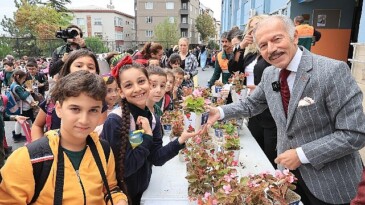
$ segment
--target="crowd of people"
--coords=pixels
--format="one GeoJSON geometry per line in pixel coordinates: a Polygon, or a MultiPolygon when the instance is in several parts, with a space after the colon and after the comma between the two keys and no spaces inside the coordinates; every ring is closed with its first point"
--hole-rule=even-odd
{"type": "Polygon", "coordinates": [[[292,19],[284,16],[269,16],[261,15],[250,18],[244,31],[235,27],[221,35],[222,51],[207,51],[206,46],[190,49],[188,38],[182,38],[169,49],[164,49],[160,43],[147,42],[140,51],[133,53],[110,52],[105,58],[109,68],[101,68],[94,53],[86,45],[79,27],[71,24],[67,29],[75,31],[77,35],[65,40],[65,44],[55,50],[49,65],[44,58],[35,59],[25,56],[19,61],[8,55],[2,62],[3,70],[0,74],[4,93],[0,99],[0,180],[0,204],[67,204],[140,204],[143,193],[148,187],[152,173],[152,166],[161,166],[174,157],[184,148],[186,140],[202,133],[217,120],[242,117],[248,117],[248,128],[274,167],[291,169],[298,179],[296,192],[300,195],[304,204],[364,204],[365,177],[360,184],[363,168],[358,150],[365,146],[365,117],[362,106],[362,94],[345,63],[311,53],[309,45],[320,39],[320,34],[303,23],[303,19],[298,17],[297,29],[292,19]],[[185,131],[176,139],[163,146],[161,118],[165,111],[176,109],[175,105],[181,102],[183,87],[194,88],[193,78],[198,74],[198,68],[207,69],[207,64],[214,65],[214,73],[208,83],[209,88],[219,79],[226,85],[233,73],[244,73],[246,77],[244,84],[249,90],[247,98],[233,103],[229,93],[225,106],[208,108],[209,116],[205,129],[194,132],[185,131]],[[3,120],[16,120],[12,138],[16,142],[26,141],[22,133],[22,124],[27,122],[31,128],[31,143],[12,152],[6,141],[3,120]],[[130,142],[130,136],[138,135],[143,140],[136,145],[130,142]],[[301,47],[300,38],[308,38],[309,34],[311,43],[305,39],[301,47]],[[110,73],[100,74],[101,69],[110,69],[110,73]],[[14,97],[17,106],[9,106],[14,97]],[[50,77],[54,83],[49,85],[50,77]]]}

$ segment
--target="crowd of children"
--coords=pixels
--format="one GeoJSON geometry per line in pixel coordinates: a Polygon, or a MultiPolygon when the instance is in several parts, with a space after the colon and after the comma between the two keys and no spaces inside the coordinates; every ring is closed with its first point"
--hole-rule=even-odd
{"type": "MultiPolygon", "coordinates": [[[[28,120],[31,126],[31,136],[33,142],[13,152],[5,164],[1,163],[1,154],[5,150],[0,146],[0,186],[1,203],[15,203],[56,204],[69,203],[100,204],[102,200],[109,204],[140,204],[143,192],[147,189],[152,173],[152,165],[161,166],[176,155],[184,146],[186,140],[198,134],[185,132],[177,139],[164,146],[162,142],[163,131],[160,119],[164,111],[175,109],[173,104],[180,103],[185,72],[180,67],[181,59],[178,54],[171,55],[164,68],[153,60],[146,61],[147,65],[141,65],[129,55],[120,55],[115,53],[108,58],[112,72],[99,76],[100,69],[94,54],[87,50],[77,50],[70,53],[56,79],[56,85],[49,87],[45,74],[39,73],[37,63],[28,60],[25,71],[14,67],[11,62],[5,61],[4,66],[3,83],[9,92],[15,94],[17,102],[26,102],[28,106],[22,106],[21,113],[14,115],[4,115],[0,120],[11,119],[21,122],[28,120]],[[129,141],[130,137],[138,131],[143,142],[136,145],[129,141]],[[45,174],[39,172],[39,166],[48,168],[45,174]],[[39,107],[37,114],[32,110],[39,107]],[[112,152],[108,152],[110,143],[112,152]],[[98,133],[103,140],[99,141],[98,133]],[[90,166],[96,167],[89,171],[90,166]],[[16,179],[13,177],[20,172],[16,179]]],[[[15,124],[13,140],[17,142],[23,139],[19,123],[15,124]]],[[[0,141],[4,138],[4,130],[2,130],[0,141]]],[[[2,111],[6,113],[7,107],[3,107],[2,111]]]]}

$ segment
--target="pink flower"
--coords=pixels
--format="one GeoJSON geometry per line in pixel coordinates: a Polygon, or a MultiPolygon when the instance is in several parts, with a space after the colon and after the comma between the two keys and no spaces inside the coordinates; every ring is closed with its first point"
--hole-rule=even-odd
{"type": "Polygon", "coordinates": [[[202,91],[198,90],[200,89],[195,89],[192,94],[194,97],[201,97],[202,95],[202,91]]]}
{"type": "Polygon", "coordinates": [[[232,179],[229,175],[225,174],[227,175],[224,175],[224,180],[229,183],[232,179]]]}
{"type": "Polygon", "coordinates": [[[202,140],[200,137],[196,137],[195,140],[196,143],[199,144],[203,141],[202,140]]]}
{"type": "Polygon", "coordinates": [[[204,100],[205,105],[207,105],[211,104],[211,100],[207,99],[204,100]]]}
{"type": "Polygon", "coordinates": [[[284,169],[283,172],[283,174],[287,176],[288,174],[289,176],[289,169],[284,169]]]}
{"type": "Polygon", "coordinates": [[[231,173],[230,177],[233,178],[235,178],[237,176],[236,173],[231,173]]]}
{"type": "Polygon", "coordinates": [[[211,195],[211,193],[207,192],[205,192],[204,197],[207,201],[211,195]]]}
{"type": "Polygon", "coordinates": [[[217,199],[213,199],[215,200],[212,200],[212,204],[215,205],[219,204],[218,203],[217,199]]]}
{"type": "Polygon", "coordinates": [[[282,172],[279,170],[275,170],[275,177],[278,178],[282,178],[284,176],[282,172]]]}
{"type": "Polygon", "coordinates": [[[230,184],[226,185],[224,185],[223,188],[226,194],[229,194],[232,190],[230,184]]]}
{"type": "Polygon", "coordinates": [[[253,187],[257,187],[260,185],[255,182],[249,181],[248,183],[248,187],[253,188],[253,187]]]}
{"type": "Polygon", "coordinates": [[[238,166],[238,160],[234,160],[233,162],[232,160],[232,166],[238,166]]]}
{"type": "Polygon", "coordinates": [[[289,183],[293,183],[295,181],[295,177],[291,175],[291,176],[288,177],[288,181],[289,183]]]}

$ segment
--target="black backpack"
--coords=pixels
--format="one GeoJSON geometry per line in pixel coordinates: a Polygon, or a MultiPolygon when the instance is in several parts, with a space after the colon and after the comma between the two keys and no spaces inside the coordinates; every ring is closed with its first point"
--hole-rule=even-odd
{"type": "MultiPolygon", "coordinates": [[[[28,150],[32,164],[33,170],[33,175],[35,182],[35,191],[32,199],[30,204],[34,203],[37,199],[47,180],[53,163],[54,156],[51,149],[49,145],[49,141],[48,137],[43,137],[27,145],[26,146],[28,150]]],[[[108,193],[109,199],[107,200],[111,200],[112,205],[113,203],[105,174],[101,164],[100,158],[99,156],[97,160],[93,154],[97,154],[96,146],[89,135],[87,139],[87,144],[88,144],[92,152],[102,177],[104,185],[108,193]]],[[[103,140],[100,140],[106,159],[107,163],[110,155],[110,148],[109,143],[103,140]]],[[[60,195],[61,193],[60,200],[62,201],[62,189],[60,195]]],[[[1,174],[0,176],[0,183],[1,181],[1,174]]],[[[56,179],[56,184],[58,183],[56,179]]],[[[58,176],[58,170],[57,173],[58,176]]],[[[57,198],[57,196],[54,197],[57,198]]],[[[56,188],[57,189],[57,184],[56,188]]]]}

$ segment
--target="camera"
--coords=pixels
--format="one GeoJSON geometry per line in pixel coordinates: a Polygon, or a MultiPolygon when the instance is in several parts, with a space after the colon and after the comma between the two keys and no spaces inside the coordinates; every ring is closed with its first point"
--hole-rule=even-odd
{"type": "Polygon", "coordinates": [[[61,27],[59,32],[58,30],[56,33],[56,37],[59,38],[66,39],[70,39],[74,38],[78,35],[79,35],[78,31],[70,29],[67,29],[61,30],[61,27]]]}

